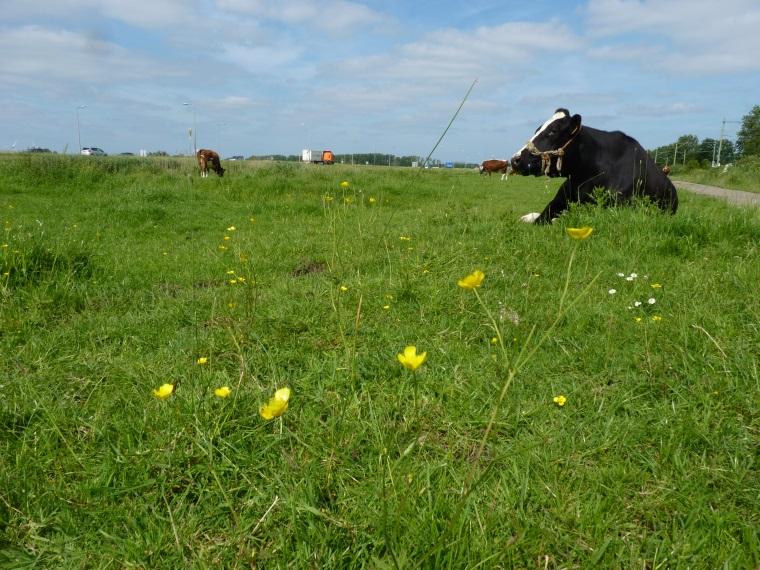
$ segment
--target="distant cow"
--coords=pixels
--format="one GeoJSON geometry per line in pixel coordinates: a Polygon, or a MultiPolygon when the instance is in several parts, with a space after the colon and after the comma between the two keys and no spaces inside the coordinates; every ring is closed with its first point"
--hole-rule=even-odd
{"type": "Polygon", "coordinates": [[[503,160],[486,160],[479,166],[479,170],[481,175],[488,174],[489,176],[494,172],[498,173],[502,173],[501,181],[505,179],[507,175],[509,165],[509,161],[503,160]]]}
{"type": "Polygon", "coordinates": [[[212,150],[206,149],[201,149],[197,151],[197,159],[201,175],[203,178],[208,177],[208,172],[209,168],[214,170],[221,178],[226,170],[221,165],[220,159],[218,153],[212,150]]]}
{"type": "Polygon", "coordinates": [[[608,132],[581,125],[581,116],[577,114],[572,116],[567,109],[561,108],[538,128],[533,136],[511,159],[512,169],[522,175],[561,177],[567,178],[542,213],[531,213],[521,217],[524,222],[547,223],[566,210],[571,202],[588,203],[594,201],[594,188],[605,188],[611,194],[614,203],[628,202],[633,196],[647,196],[664,211],[675,213],[678,205],[676,188],[637,141],[619,131],[608,132]]]}

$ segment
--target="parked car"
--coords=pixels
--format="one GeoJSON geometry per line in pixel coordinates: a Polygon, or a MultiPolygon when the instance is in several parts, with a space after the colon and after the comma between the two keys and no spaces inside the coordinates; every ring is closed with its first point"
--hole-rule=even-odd
{"type": "Polygon", "coordinates": [[[50,149],[38,147],[32,147],[27,150],[27,152],[32,153],[49,153],[53,152],[50,149]]]}
{"type": "Polygon", "coordinates": [[[81,151],[81,155],[90,156],[108,156],[102,149],[95,147],[84,147],[81,151]]]}
{"type": "Polygon", "coordinates": [[[231,157],[227,160],[233,161],[236,161],[245,160],[244,156],[240,155],[235,155],[231,157]]]}

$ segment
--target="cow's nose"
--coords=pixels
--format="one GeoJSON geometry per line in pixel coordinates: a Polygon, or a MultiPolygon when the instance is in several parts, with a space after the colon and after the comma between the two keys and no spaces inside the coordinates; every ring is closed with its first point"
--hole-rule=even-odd
{"type": "Polygon", "coordinates": [[[516,154],[511,159],[511,165],[513,169],[517,169],[519,165],[520,159],[520,155],[516,154]]]}

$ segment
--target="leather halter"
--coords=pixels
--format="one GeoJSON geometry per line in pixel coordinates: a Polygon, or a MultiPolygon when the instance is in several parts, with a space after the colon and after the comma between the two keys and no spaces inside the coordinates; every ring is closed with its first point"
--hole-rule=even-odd
{"type": "Polygon", "coordinates": [[[542,151],[537,148],[531,140],[526,143],[526,148],[533,156],[541,156],[542,162],[542,169],[545,175],[548,177],[551,165],[551,157],[556,156],[558,157],[556,163],[557,171],[561,173],[562,165],[562,160],[565,153],[565,149],[573,142],[580,132],[581,127],[580,124],[572,134],[571,138],[560,148],[553,150],[542,151]]]}

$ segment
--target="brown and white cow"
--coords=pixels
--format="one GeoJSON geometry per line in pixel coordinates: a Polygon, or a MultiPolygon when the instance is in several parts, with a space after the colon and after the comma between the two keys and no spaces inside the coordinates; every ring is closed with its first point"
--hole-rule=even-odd
{"type": "Polygon", "coordinates": [[[220,159],[218,153],[212,150],[206,149],[201,149],[197,151],[197,159],[202,179],[203,178],[208,177],[208,172],[209,168],[214,170],[221,178],[226,170],[221,165],[220,159]]]}
{"type": "Polygon", "coordinates": [[[509,161],[503,160],[485,160],[479,167],[480,175],[487,174],[490,176],[493,172],[502,173],[501,180],[506,179],[508,173],[509,161]]]}

